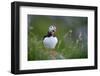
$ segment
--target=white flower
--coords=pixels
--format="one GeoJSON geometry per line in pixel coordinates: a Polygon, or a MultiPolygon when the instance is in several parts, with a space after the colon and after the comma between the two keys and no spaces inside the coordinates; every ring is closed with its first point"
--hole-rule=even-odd
{"type": "Polygon", "coordinates": [[[72,30],[69,30],[69,33],[72,33],[72,30]]]}
{"type": "Polygon", "coordinates": [[[79,35],[79,39],[81,42],[82,38],[82,33],[80,31],[79,35]]]}

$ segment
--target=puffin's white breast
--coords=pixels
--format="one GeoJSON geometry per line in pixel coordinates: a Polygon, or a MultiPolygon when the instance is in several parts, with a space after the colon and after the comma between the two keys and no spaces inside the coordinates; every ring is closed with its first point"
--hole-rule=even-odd
{"type": "Polygon", "coordinates": [[[55,48],[56,45],[58,41],[57,37],[56,37],[50,36],[52,37],[45,37],[43,41],[44,46],[47,48],[51,48],[51,49],[55,48]]]}

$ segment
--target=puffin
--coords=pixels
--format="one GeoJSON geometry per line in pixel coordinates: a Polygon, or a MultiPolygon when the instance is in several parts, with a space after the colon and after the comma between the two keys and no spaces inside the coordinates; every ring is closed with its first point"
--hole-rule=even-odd
{"type": "Polygon", "coordinates": [[[55,49],[56,46],[58,42],[58,40],[55,34],[56,30],[56,26],[52,25],[51,26],[50,25],[48,29],[47,36],[46,34],[43,38],[43,43],[45,48],[51,49],[55,49]]]}
{"type": "Polygon", "coordinates": [[[58,59],[64,59],[63,55],[62,55],[58,53],[57,52],[55,49],[56,46],[58,42],[58,39],[55,34],[56,30],[56,27],[54,25],[50,25],[52,26],[49,26],[48,30],[47,35],[46,34],[43,38],[43,43],[45,48],[50,49],[49,51],[50,55],[50,59],[55,59],[53,60],[58,59]]]}

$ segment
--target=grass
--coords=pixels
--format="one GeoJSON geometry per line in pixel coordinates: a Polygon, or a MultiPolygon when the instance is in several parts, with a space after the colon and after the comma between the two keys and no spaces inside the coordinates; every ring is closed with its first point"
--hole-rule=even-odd
{"type": "Polygon", "coordinates": [[[31,20],[28,23],[29,28],[27,29],[29,30],[28,33],[28,59],[29,61],[36,60],[51,60],[52,58],[50,54],[50,49],[45,48],[43,45],[43,36],[47,33],[48,29],[48,28],[52,23],[55,24],[56,24],[57,30],[56,34],[58,39],[58,43],[55,49],[56,53],[57,51],[58,57],[55,59],[61,59],[60,56],[63,56],[63,58],[68,59],[73,59],[86,58],[88,57],[87,44],[87,37],[88,36],[83,34],[85,33],[87,34],[87,31],[80,31],[82,32],[82,36],[81,37],[80,33],[77,33],[77,29],[83,28],[82,29],[85,27],[85,30],[87,30],[87,18],[85,17],[63,17],[65,19],[62,19],[62,17],[55,16],[43,16],[33,15],[29,15],[28,18],[28,20],[31,20]]]}

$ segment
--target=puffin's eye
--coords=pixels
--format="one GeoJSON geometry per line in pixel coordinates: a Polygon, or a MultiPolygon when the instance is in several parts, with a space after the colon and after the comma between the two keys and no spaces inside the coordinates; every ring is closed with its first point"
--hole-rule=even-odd
{"type": "Polygon", "coordinates": [[[54,29],[53,32],[55,32],[54,29]]]}

